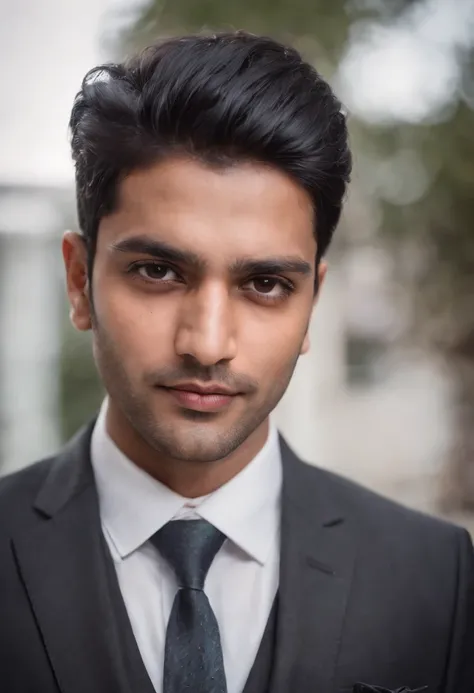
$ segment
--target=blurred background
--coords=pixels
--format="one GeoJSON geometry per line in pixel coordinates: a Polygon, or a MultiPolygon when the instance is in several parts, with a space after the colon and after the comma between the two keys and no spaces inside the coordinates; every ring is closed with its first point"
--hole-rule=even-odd
{"type": "Polygon", "coordinates": [[[344,216],[329,256],[330,270],[312,325],[312,352],[300,360],[290,388],[275,413],[276,421],[300,456],[327,468],[336,470],[410,506],[448,517],[474,530],[474,0],[200,0],[1,0],[0,25],[0,341],[0,474],[8,473],[52,452],[95,412],[103,396],[91,357],[90,336],[75,333],[69,323],[60,250],[61,232],[77,227],[67,125],[72,102],[86,70],[101,62],[118,60],[157,37],[192,31],[242,29],[272,36],[295,45],[332,84],[349,114],[354,160],[354,177],[344,216]]]}

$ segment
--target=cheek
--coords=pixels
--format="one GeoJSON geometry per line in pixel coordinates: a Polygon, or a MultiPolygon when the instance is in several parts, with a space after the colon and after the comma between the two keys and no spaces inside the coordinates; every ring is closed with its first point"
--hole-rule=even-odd
{"type": "Polygon", "coordinates": [[[309,316],[305,314],[290,310],[284,315],[269,314],[267,319],[256,320],[253,325],[247,324],[246,329],[242,331],[239,349],[242,360],[246,362],[256,378],[260,380],[273,378],[277,379],[285,375],[289,368],[293,368],[295,362],[298,357],[306,333],[309,316]]]}
{"type": "Polygon", "coordinates": [[[95,308],[97,324],[100,332],[106,336],[108,342],[112,344],[115,351],[120,354],[124,362],[130,363],[132,368],[137,370],[141,367],[156,366],[160,356],[172,350],[173,311],[163,302],[157,303],[156,298],[139,296],[132,291],[120,286],[108,287],[103,283],[95,301],[95,308]]]}

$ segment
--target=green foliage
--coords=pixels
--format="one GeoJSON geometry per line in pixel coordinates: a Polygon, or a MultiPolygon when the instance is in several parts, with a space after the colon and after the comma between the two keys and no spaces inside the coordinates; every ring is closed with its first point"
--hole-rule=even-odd
{"type": "Polygon", "coordinates": [[[326,55],[335,59],[344,45],[347,37],[348,25],[345,0],[331,0],[330,9],[327,0],[240,0],[176,0],[170,1],[158,0],[148,4],[131,32],[135,41],[144,44],[156,36],[186,32],[199,32],[206,29],[223,31],[241,29],[255,33],[270,35],[283,40],[302,40],[310,36],[326,55]]]}
{"type": "MultiPolygon", "coordinates": [[[[417,250],[419,257],[415,273],[410,269],[407,276],[405,267],[399,267],[399,277],[410,279],[412,286],[418,335],[446,353],[466,351],[468,343],[474,347],[474,312],[471,304],[474,288],[474,112],[466,102],[460,101],[442,122],[412,126],[397,124],[389,128],[380,129],[363,126],[362,147],[374,154],[372,162],[388,162],[402,149],[411,152],[428,177],[429,184],[423,194],[412,202],[399,203],[381,198],[382,217],[381,232],[394,249],[409,244],[417,250]]],[[[368,177],[376,175],[376,163],[373,171],[366,172],[368,177]]],[[[473,349],[470,358],[474,359],[473,349]]]]}

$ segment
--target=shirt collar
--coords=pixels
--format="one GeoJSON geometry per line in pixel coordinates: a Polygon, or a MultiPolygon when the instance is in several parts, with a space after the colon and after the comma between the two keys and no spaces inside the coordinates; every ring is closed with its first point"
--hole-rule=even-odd
{"type": "Polygon", "coordinates": [[[262,564],[266,561],[275,533],[279,531],[282,476],[280,449],[277,430],[271,422],[269,435],[264,446],[256,456],[243,470],[227,483],[208,496],[201,499],[187,499],[174,492],[139,468],[120,451],[106,431],[105,419],[107,404],[105,399],[94,429],[91,444],[91,458],[98,492],[102,524],[122,560],[150,539],[152,535],[178,514],[185,505],[193,505],[198,515],[212,524],[248,555],[262,564]]]}

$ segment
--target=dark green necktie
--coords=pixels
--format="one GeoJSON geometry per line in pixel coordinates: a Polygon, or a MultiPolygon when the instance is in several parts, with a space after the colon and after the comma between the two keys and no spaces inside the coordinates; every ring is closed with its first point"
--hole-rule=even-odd
{"type": "Polygon", "coordinates": [[[219,629],[215,616],[204,590],[204,583],[212,561],[225,540],[225,536],[218,530],[205,520],[177,520],[168,523],[151,538],[152,542],[175,572],[179,587],[173,605],[166,632],[163,683],[163,693],[223,693],[227,691],[219,629]]]}

